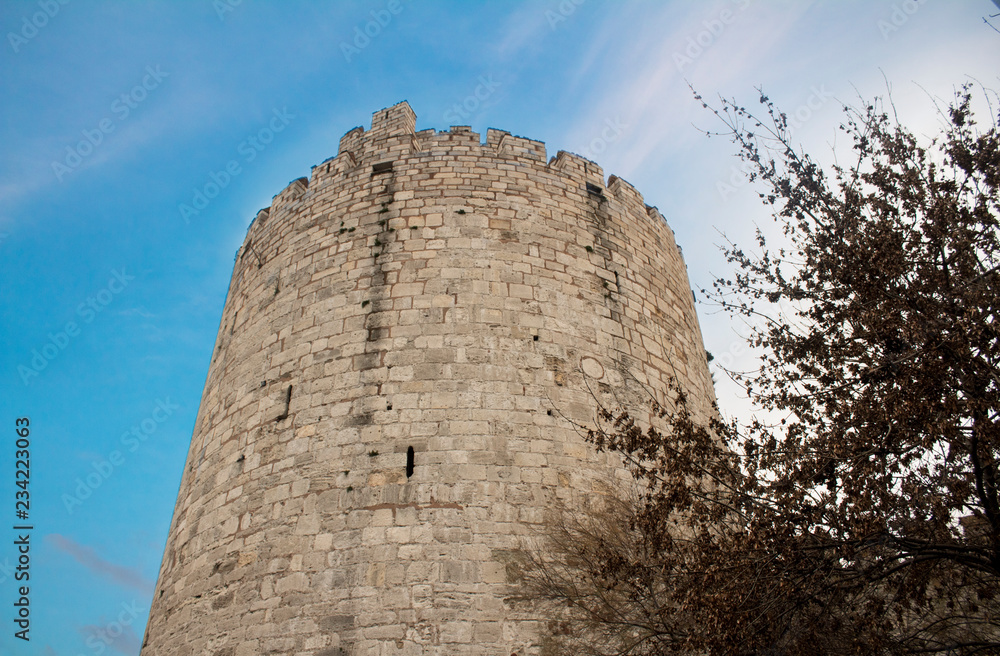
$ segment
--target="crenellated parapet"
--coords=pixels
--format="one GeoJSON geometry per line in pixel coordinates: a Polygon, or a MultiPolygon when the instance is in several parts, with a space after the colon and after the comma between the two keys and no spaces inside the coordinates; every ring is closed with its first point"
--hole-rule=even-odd
{"type": "MultiPolygon", "coordinates": [[[[505,164],[514,164],[522,171],[533,171],[542,176],[554,176],[568,187],[576,185],[585,191],[589,186],[595,198],[600,198],[606,188],[618,202],[627,203],[634,208],[645,207],[641,194],[625,181],[613,175],[606,183],[603,169],[594,162],[568,151],[560,151],[548,161],[544,142],[513,135],[506,131],[489,128],[484,142],[469,126],[452,126],[449,130],[439,132],[433,129],[415,130],[416,116],[408,104],[404,102],[373,113],[371,129],[367,131],[362,127],[353,128],[341,138],[337,155],[314,167],[311,179],[305,182],[315,190],[324,185],[345,184],[348,179],[359,180],[379,166],[391,166],[394,173],[399,174],[406,168],[407,162],[432,164],[435,159],[441,162],[466,158],[493,167],[499,172],[505,164]]],[[[278,194],[270,210],[274,216],[279,207],[305,192],[298,185],[300,179],[278,194]]]]}

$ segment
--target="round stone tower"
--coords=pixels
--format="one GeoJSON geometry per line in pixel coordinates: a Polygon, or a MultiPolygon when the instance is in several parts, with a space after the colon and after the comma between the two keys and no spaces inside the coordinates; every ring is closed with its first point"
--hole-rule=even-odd
{"type": "Polygon", "coordinates": [[[491,128],[484,142],[466,127],[415,132],[415,115],[407,103],[374,113],[370,132],[356,127],[341,139],[339,153],[289,185],[253,221],[237,257],[150,613],[142,656],[255,656],[263,654],[318,656],[457,654],[502,656],[544,654],[545,622],[511,601],[514,550],[540,526],[552,505],[606,493],[608,481],[628,479],[616,457],[596,453],[582,438],[578,425],[592,424],[597,398],[616,400],[648,419],[647,390],[657,395],[670,375],[682,381],[696,408],[709,413],[712,388],[686,271],[669,226],[630,184],[565,151],[547,161],[544,144],[491,128]]]}

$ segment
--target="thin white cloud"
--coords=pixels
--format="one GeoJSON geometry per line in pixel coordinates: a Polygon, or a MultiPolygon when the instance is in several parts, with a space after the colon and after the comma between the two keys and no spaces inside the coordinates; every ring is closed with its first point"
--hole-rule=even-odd
{"type": "Polygon", "coordinates": [[[59,534],[51,534],[45,537],[55,548],[71,556],[79,563],[99,577],[113,583],[136,590],[147,596],[152,595],[155,584],[146,578],[136,569],[121,566],[104,559],[92,548],[80,544],[59,534]]]}
{"type": "MultiPolygon", "coordinates": [[[[691,121],[702,117],[688,87],[688,80],[711,80],[714,88],[724,89],[747,80],[750,72],[781,45],[787,34],[796,30],[800,16],[808,10],[808,5],[785,8],[751,6],[741,12],[735,3],[717,3],[710,8],[703,5],[691,7],[681,16],[672,6],[643,16],[646,24],[616,57],[603,56],[603,70],[588,71],[589,77],[601,80],[594,87],[593,98],[586,103],[591,109],[568,128],[565,140],[569,144],[589,144],[606,120],[618,117],[631,127],[601,160],[607,172],[628,178],[681,143],[688,143],[701,137],[691,126],[691,121]],[[635,73],[623,76],[619,73],[627,66],[635,73]],[[726,24],[721,21],[722,10],[729,11],[726,24]],[[717,30],[717,34],[709,33],[706,21],[717,30]],[[747,40],[746,34],[761,35],[747,40]]],[[[620,27],[610,23],[604,31],[620,35],[620,27]]],[[[603,43],[600,35],[594,43],[603,43]]]]}
{"type": "Polygon", "coordinates": [[[515,57],[530,44],[536,43],[545,37],[550,28],[545,18],[546,7],[539,3],[528,2],[519,7],[508,16],[500,41],[496,46],[496,52],[502,59],[510,59],[515,57]]]}
{"type": "Polygon", "coordinates": [[[125,309],[119,312],[119,316],[138,316],[146,319],[153,318],[157,316],[147,311],[142,307],[134,307],[132,308],[125,309]]]}

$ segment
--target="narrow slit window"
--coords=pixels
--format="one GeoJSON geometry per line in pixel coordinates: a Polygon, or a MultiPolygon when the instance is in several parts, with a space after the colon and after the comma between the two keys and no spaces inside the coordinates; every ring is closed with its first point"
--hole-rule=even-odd
{"type": "Polygon", "coordinates": [[[589,182],[585,184],[587,192],[591,194],[596,196],[603,197],[603,189],[599,186],[589,182]]]}
{"type": "Polygon", "coordinates": [[[406,470],[406,474],[407,478],[412,477],[414,470],[414,450],[412,446],[409,446],[407,450],[406,470]]]}
{"type": "Polygon", "coordinates": [[[281,421],[287,419],[289,415],[290,408],[290,404],[292,393],[292,385],[289,385],[286,390],[285,407],[283,412],[277,417],[276,417],[275,421],[281,421]]]}

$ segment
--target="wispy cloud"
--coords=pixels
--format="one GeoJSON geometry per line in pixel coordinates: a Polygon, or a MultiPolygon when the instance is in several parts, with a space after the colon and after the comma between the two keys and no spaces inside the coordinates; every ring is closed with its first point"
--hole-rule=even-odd
{"type": "Polygon", "coordinates": [[[51,534],[45,537],[50,542],[59,550],[73,557],[76,561],[101,578],[111,581],[119,585],[137,590],[146,595],[151,595],[155,584],[143,576],[137,569],[124,567],[101,558],[94,549],[78,543],[59,534],[51,534]]]}
{"type": "MultiPolygon", "coordinates": [[[[592,81],[593,95],[583,106],[588,107],[568,127],[563,140],[571,149],[584,147],[608,119],[620,118],[623,123],[637,128],[622,135],[621,140],[600,159],[606,171],[628,178],[636,171],[649,167],[653,159],[683,143],[702,138],[690,125],[698,110],[688,87],[688,81],[711,80],[711,91],[756,83],[751,75],[797,27],[799,20],[808,7],[783,9],[747,3],[745,10],[740,10],[741,3],[727,2],[692,6],[683,14],[678,14],[677,6],[665,6],[658,11],[646,6],[630,43],[617,49],[609,48],[607,35],[596,34],[577,76],[592,81]],[[710,33],[694,60],[679,70],[676,55],[686,55],[685,47],[704,30],[706,21],[715,26],[717,33],[710,33]],[[724,9],[728,11],[726,24],[718,19],[724,9]],[[621,75],[622,69],[637,69],[633,75],[621,75]]],[[[610,20],[602,31],[621,33],[621,26],[610,20]]]]}
{"type": "Polygon", "coordinates": [[[544,17],[546,7],[540,4],[528,2],[512,12],[506,20],[505,29],[501,30],[501,38],[496,47],[497,54],[502,58],[507,59],[518,56],[524,48],[532,44],[537,44],[544,38],[549,29],[544,17]]]}
{"type": "Polygon", "coordinates": [[[16,181],[0,184],[0,203],[11,203],[18,199],[44,187],[52,181],[51,171],[47,171],[43,168],[39,166],[35,166],[32,172],[22,174],[16,181]]]}
{"type": "Polygon", "coordinates": [[[147,319],[156,317],[155,315],[149,312],[142,307],[134,307],[132,308],[125,309],[119,312],[119,315],[124,316],[136,316],[147,319]]]}

